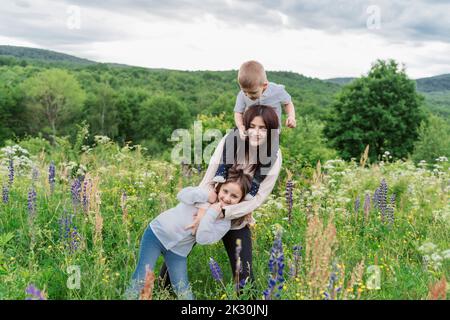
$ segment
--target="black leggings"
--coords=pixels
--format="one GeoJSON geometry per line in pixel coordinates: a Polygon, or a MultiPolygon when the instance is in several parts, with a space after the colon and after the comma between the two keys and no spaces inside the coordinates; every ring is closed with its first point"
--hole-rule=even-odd
{"type": "MultiPolygon", "coordinates": [[[[251,231],[248,226],[238,230],[231,230],[225,234],[222,240],[228,255],[234,279],[236,275],[236,240],[241,238],[241,249],[240,253],[241,265],[241,269],[239,273],[239,281],[245,280],[248,282],[253,282],[254,280],[252,264],[252,244],[251,231]]],[[[170,286],[170,279],[167,270],[166,264],[164,263],[161,268],[159,275],[160,280],[164,282],[164,287],[167,288],[170,286]]]]}

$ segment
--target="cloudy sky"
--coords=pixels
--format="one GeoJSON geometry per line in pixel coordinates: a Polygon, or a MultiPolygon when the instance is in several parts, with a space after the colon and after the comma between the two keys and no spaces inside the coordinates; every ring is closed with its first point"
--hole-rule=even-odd
{"type": "Polygon", "coordinates": [[[366,73],[376,59],[393,58],[405,64],[409,75],[414,78],[450,73],[450,0],[372,0],[261,0],[111,0],[107,1],[87,0],[7,0],[2,2],[0,10],[0,44],[28,46],[54,50],[101,62],[112,62],[149,67],[189,70],[222,70],[237,69],[244,60],[255,59],[261,61],[268,70],[294,71],[310,77],[325,78],[360,75],[366,73]]]}

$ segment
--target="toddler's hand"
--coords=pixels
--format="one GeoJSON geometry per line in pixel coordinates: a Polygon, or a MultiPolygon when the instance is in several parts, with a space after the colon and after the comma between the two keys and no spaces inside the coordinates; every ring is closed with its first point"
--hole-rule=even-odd
{"type": "Polygon", "coordinates": [[[290,128],[295,128],[296,126],[296,122],[295,117],[291,117],[291,116],[287,118],[286,122],[286,126],[290,128]]]}
{"type": "Polygon", "coordinates": [[[245,126],[242,126],[238,128],[239,132],[239,133],[241,140],[245,140],[247,135],[247,131],[245,130],[245,126]]]}
{"type": "Polygon", "coordinates": [[[209,193],[208,198],[208,202],[212,204],[216,202],[217,200],[217,194],[214,190],[210,190],[209,193]]]}

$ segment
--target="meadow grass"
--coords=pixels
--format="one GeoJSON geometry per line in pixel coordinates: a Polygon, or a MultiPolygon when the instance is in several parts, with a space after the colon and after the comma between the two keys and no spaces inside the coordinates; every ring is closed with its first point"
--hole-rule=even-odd
{"type": "MultiPolygon", "coordinates": [[[[278,292],[281,299],[428,299],[431,285],[443,278],[450,279],[449,237],[450,207],[448,199],[449,179],[448,161],[443,161],[433,169],[417,166],[409,161],[383,162],[375,164],[363,164],[336,159],[298,172],[282,173],[272,194],[266,203],[253,213],[258,223],[252,227],[255,282],[247,285],[240,296],[236,296],[228,259],[222,243],[206,246],[196,245],[188,259],[188,269],[195,296],[199,299],[262,299],[270,274],[268,264],[272,246],[277,232],[281,235],[284,265],[282,289],[278,292]],[[208,264],[212,256],[223,271],[223,282],[219,283],[212,277],[208,264]],[[380,210],[380,197],[374,201],[374,193],[384,179],[387,185],[384,208],[380,210]],[[296,275],[289,275],[294,259],[294,246],[301,246],[296,275]],[[288,179],[292,188],[292,208],[289,221],[289,201],[285,197],[285,189],[288,179]],[[370,206],[365,205],[366,193],[370,199],[370,206]],[[393,212],[393,222],[386,218],[393,212]]],[[[112,142],[99,140],[95,146],[79,152],[69,152],[70,145],[56,147],[46,152],[34,152],[21,158],[14,154],[14,181],[9,185],[8,155],[3,154],[0,179],[4,197],[7,190],[8,200],[0,203],[0,299],[22,299],[26,297],[25,289],[31,284],[42,290],[47,299],[121,299],[136,265],[140,239],[148,223],[161,212],[175,205],[177,192],[183,187],[197,185],[204,174],[195,167],[184,169],[169,162],[145,157],[138,146],[120,147],[112,142]],[[36,214],[30,217],[28,197],[32,187],[36,193],[36,214]],[[71,266],[80,269],[80,288],[69,288],[74,279],[71,266]],[[53,193],[49,179],[49,167],[52,160],[55,164],[55,181],[53,193]],[[73,192],[73,183],[78,176],[85,176],[78,191],[73,192]],[[61,221],[72,215],[72,221],[64,225],[61,221]]],[[[172,299],[176,298],[156,281],[152,299],[172,299]]],[[[155,272],[157,276],[163,260],[159,260],[155,272]]]]}

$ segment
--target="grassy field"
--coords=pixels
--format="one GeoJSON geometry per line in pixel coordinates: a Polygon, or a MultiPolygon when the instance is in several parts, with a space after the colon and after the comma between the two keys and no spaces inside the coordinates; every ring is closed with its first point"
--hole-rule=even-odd
{"type": "MultiPolygon", "coordinates": [[[[448,198],[450,178],[448,160],[444,159],[433,167],[398,161],[363,166],[358,162],[347,162],[337,159],[297,172],[287,173],[290,168],[284,167],[273,193],[266,203],[253,213],[258,223],[253,227],[255,284],[247,284],[239,299],[248,299],[253,296],[262,299],[272,272],[275,286],[270,295],[272,299],[426,299],[432,296],[448,296],[441,278],[450,279],[450,207],[448,198]],[[292,185],[292,209],[286,192],[286,184],[292,185]]],[[[3,199],[0,205],[0,299],[23,299],[27,297],[25,290],[32,284],[41,291],[45,299],[121,299],[136,264],[140,238],[149,221],[163,211],[175,205],[177,191],[186,186],[195,185],[201,180],[205,167],[185,170],[171,163],[143,157],[140,147],[133,146],[121,148],[105,139],[99,139],[94,147],[73,146],[63,139],[53,148],[37,138],[20,144],[26,149],[11,147],[2,150],[0,175],[3,199]],[[55,182],[50,172],[52,160],[55,166],[55,182]],[[76,176],[85,176],[83,181],[77,180],[76,176]]],[[[188,260],[189,275],[197,299],[236,299],[229,263],[223,245],[219,243],[209,246],[196,245],[188,260]],[[215,259],[223,272],[223,281],[214,281],[209,268],[210,258],[215,259]]],[[[153,299],[175,299],[156,282],[153,299]]]]}

